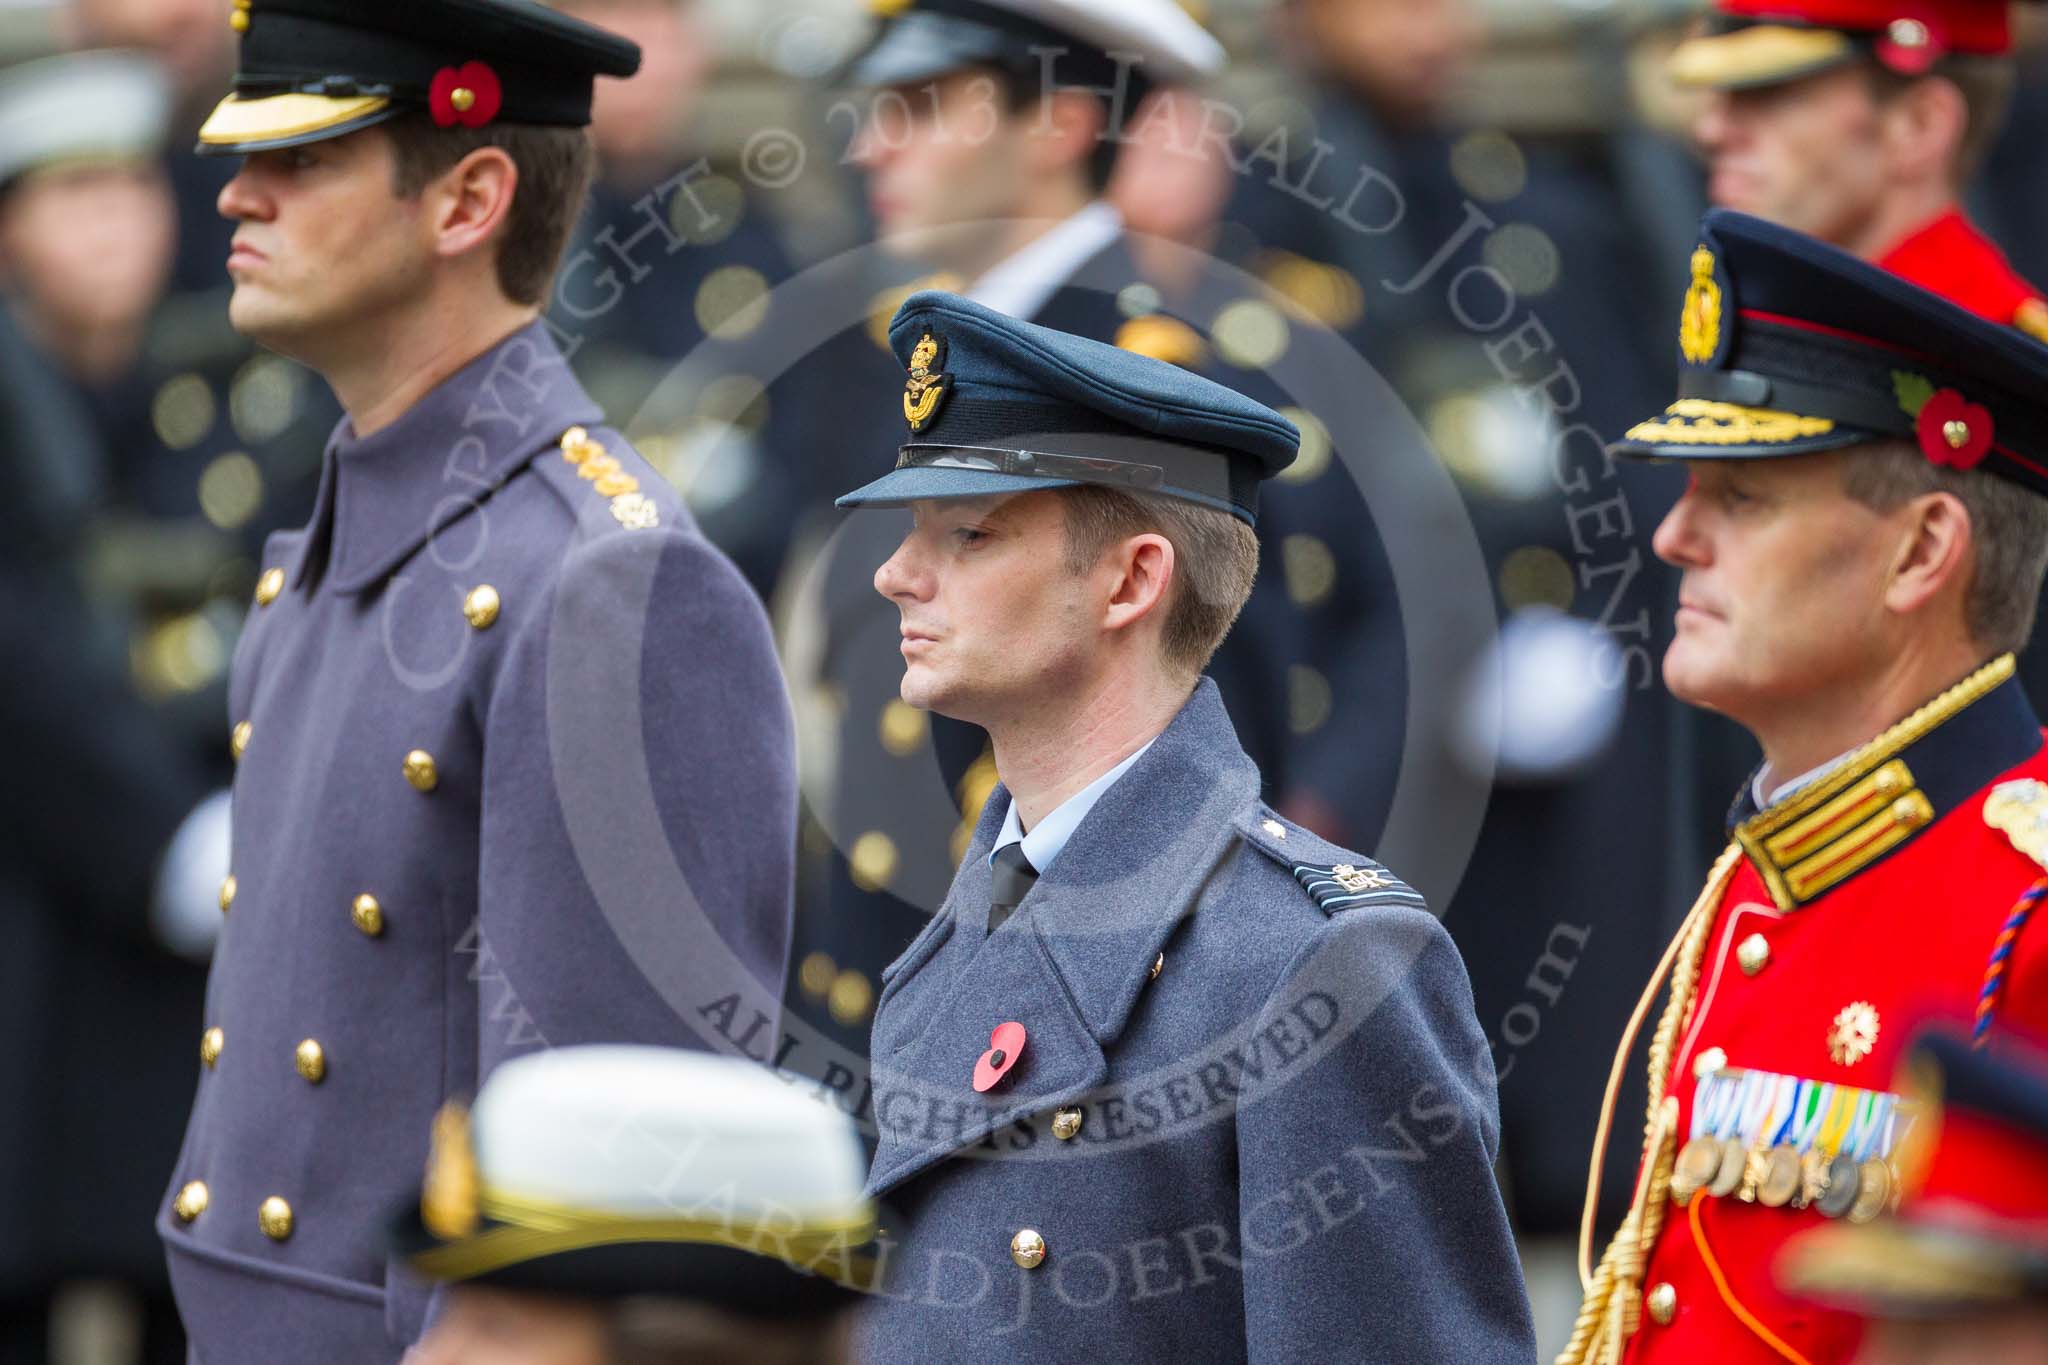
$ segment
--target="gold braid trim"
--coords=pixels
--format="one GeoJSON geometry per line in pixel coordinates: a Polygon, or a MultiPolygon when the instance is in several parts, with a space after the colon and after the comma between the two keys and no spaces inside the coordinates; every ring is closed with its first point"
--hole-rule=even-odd
{"type": "Polygon", "coordinates": [[[1639,1281],[1663,1222],[1673,1161],[1678,1103],[1665,1093],[1677,1041],[1694,1003],[1701,967],[1720,901],[1742,855],[1740,845],[1730,845],[1715,863],[1706,885],[1661,960],[1629,1020],[1611,1068],[1592,1155],[1581,1225],[1580,1270],[1585,1297],[1570,1340],[1556,1365],[1611,1365],[1640,1322],[1639,1281]],[[1649,1048],[1649,1095],[1642,1169],[1631,1210],[1595,1270],[1590,1263],[1590,1248],[1606,1147],[1610,1137],[1621,1079],[1644,1018],[1670,972],[1671,993],[1649,1048]]]}

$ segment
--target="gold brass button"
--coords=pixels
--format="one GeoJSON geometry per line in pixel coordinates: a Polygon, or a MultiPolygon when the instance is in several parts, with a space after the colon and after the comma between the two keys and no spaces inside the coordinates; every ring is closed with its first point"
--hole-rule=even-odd
{"type": "Polygon", "coordinates": [[[1164,956],[1162,951],[1157,956],[1148,973],[1148,980],[1155,980],[1162,974],[1164,963],[1164,956]]]}
{"type": "Polygon", "coordinates": [[[373,938],[381,935],[384,929],[384,917],[380,902],[372,895],[365,893],[355,898],[351,907],[351,918],[356,928],[365,935],[373,938]]]}
{"type": "Polygon", "coordinates": [[[246,719],[234,725],[231,734],[230,750],[232,759],[238,762],[246,750],[253,731],[252,723],[246,719]]]}
{"type": "Polygon", "coordinates": [[[1660,1282],[1648,1292],[1646,1303],[1650,1316],[1659,1326],[1668,1326],[1674,1321],[1677,1304],[1677,1294],[1673,1285],[1668,1282],[1660,1282]]]}
{"type": "Polygon", "coordinates": [[[200,1054],[202,1062],[209,1069],[215,1068],[224,1048],[224,1030],[217,1026],[208,1029],[203,1033],[200,1054]]]}
{"type": "Polygon", "coordinates": [[[181,1188],[173,1204],[173,1212],[180,1221],[188,1224],[196,1220],[207,1208],[210,1197],[207,1186],[201,1181],[191,1181],[181,1188]]]}
{"type": "Polygon", "coordinates": [[[1073,1139],[1081,1130],[1083,1122],[1083,1111],[1078,1107],[1068,1107],[1057,1110],[1052,1120],[1051,1129],[1055,1137],[1063,1141],[1073,1139]]]}
{"type": "Polygon", "coordinates": [[[1888,767],[1879,771],[1875,778],[1875,789],[1878,794],[1885,797],[1893,797],[1899,794],[1903,784],[1897,770],[1888,767]]]}
{"type": "Polygon", "coordinates": [[[1913,829],[1927,822],[1927,814],[1920,802],[1909,796],[1901,798],[1894,803],[1891,809],[1892,819],[1899,824],[1913,829]]]}
{"type": "Polygon", "coordinates": [[[465,598],[463,612],[470,625],[480,631],[487,629],[496,622],[500,614],[501,600],[497,591],[488,584],[476,587],[465,598]]]}
{"type": "Polygon", "coordinates": [[[1728,1061],[1725,1051],[1719,1047],[1711,1047],[1697,1055],[1694,1068],[1696,1078],[1705,1078],[1726,1068],[1728,1061]]]}
{"type": "Polygon", "coordinates": [[[404,761],[404,775],[409,784],[422,793],[433,791],[438,784],[438,769],[432,755],[423,750],[414,749],[407,754],[404,761]]]}
{"type": "Polygon", "coordinates": [[[1759,933],[1754,933],[1742,940],[1737,949],[1737,958],[1740,968],[1746,976],[1755,977],[1768,965],[1771,954],[1770,943],[1759,933]]]}
{"type": "Polygon", "coordinates": [[[316,1085],[323,1081],[326,1074],[326,1062],[323,1048],[318,1041],[310,1038],[301,1042],[297,1047],[295,1057],[297,1071],[304,1080],[316,1085]]]}
{"type": "Polygon", "coordinates": [[[294,1225],[294,1217],[290,1205],[281,1197],[273,1196],[264,1200],[259,1209],[259,1225],[264,1235],[275,1241],[283,1241],[291,1236],[294,1225]]]}
{"type": "Polygon", "coordinates": [[[276,600],[283,590],[285,577],[283,569],[273,567],[263,573],[259,579],[255,592],[255,602],[260,607],[266,607],[276,600]]]}
{"type": "Polygon", "coordinates": [[[1028,1228],[1019,1231],[1014,1235],[1011,1244],[1012,1259],[1021,1269],[1034,1269],[1044,1262],[1047,1252],[1046,1242],[1038,1232],[1028,1228]]]}
{"type": "Polygon", "coordinates": [[[238,882],[236,877],[230,873],[223,881],[219,895],[219,905],[223,914],[228,913],[237,893],[238,887],[238,882]]]}

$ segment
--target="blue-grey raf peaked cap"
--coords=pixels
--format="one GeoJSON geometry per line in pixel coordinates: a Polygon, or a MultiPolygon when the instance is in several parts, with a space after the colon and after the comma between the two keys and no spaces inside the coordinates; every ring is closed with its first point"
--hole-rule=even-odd
{"type": "Polygon", "coordinates": [[[891,346],[910,371],[900,406],[908,431],[894,471],[838,499],[841,507],[896,506],[916,501],[989,496],[1089,484],[1183,499],[1231,513],[1255,525],[1258,485],[1293,463],[1301,438],[1296,427],[1264,404],[1173,365],[1095,341],[1026,323],[952,294],[926,290],[909,297],[890,324],[891,346]]]}

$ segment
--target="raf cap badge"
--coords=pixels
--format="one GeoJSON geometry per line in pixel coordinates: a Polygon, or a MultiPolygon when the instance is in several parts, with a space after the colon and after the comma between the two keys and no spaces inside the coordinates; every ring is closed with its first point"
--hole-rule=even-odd
{"type": "Polygon", "coordinates": [[[903,413],[912,432],[919,432],[932,420],[939,408],[950,384],[950,377],[941,372],[945,361],[945,341],[927,331],[913,350],[903,402],[903,413]]]}

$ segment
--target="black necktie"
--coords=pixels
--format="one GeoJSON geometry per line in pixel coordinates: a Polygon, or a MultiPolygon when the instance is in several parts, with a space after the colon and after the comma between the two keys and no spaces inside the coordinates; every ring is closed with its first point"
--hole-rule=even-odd
{"type": "Polygon", "coordinates": [[[1028,860],[1020,842],[1007,845],[993,854],[990,910],[987,930],[992,934],[1010,915],[1022,901],[1038,877],[1038,873],[1028,860]]]}

